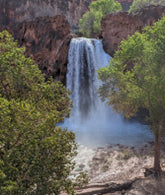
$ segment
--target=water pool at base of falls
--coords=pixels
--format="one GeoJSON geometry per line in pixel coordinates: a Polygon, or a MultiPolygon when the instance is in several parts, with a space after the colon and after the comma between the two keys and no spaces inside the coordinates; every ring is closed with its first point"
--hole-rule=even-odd
{"type": "Polygon", "coordinates": [[[106,103],[101,101],[98,95],[97,91],[102,82],[98,78],[97,71],[99,68],[104,67],[108,65],[111,57],[104,52],[101,40],[94,39],[80,38],[75,38],[71,40],[69,52],[68,56],[67,75],[67,89],[71,91],[72,93],[70,97],[73,102],[73,108],[69,119],[65,119],[64,123],[60,124],[62,127],[66,127],[74,132],[75,132],[77,142],[84,145],[93,146],[101,146],[109,144],[137,145],[146,143],[147,142],[153,140],[153,135],[149,130],[148,126],[135,122],[126,121],[121,114],[117,114],[111,110],[110,106],[106,105],[106,103]]]}
{"type": "Polygon", "coordinates": [[[91,147],[97,147],[109,145],[118,144],[131,146],[143,145],[148,142],[153,140],[153,135],[149,129],[148,125],[143,125],[137,122],[133,122],[125,121],[120,115],[116,117],[116,113],[114,118],[113,116],[112,118],[112,112],[109,116],[109,120],[105,121],[101,121],[101,117],[97,118],[90,118],[83,122],[73,121],[70,119],[66,119],[64,123],[60,125],[63,127],[67,127],[69,131],[70,130],[73,131],[76,135],[76,141],[80,144],[85,145],[91,147]]]}

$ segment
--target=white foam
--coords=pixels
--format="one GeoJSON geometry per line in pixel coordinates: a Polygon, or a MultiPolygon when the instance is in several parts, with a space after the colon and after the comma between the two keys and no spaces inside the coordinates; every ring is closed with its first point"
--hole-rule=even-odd
{"type": "Polygon", "coordinates": [[[101,41],[95,39],[77,38],[73,38],[70,44],[70,48],[68,57],[67,74],[67,87],[72,93],[71,98],[73,101],[73,109],[70,118],[65,120],[63,127],[67,127],[72,130],[76,133],[77,141],[82,144],[86,145],[95,146],[99,146],[107,144],[113,144],[117,143],[121,144],[130,145],[142,144],[148,141],[153,139],[153,136],[149,129],[146,125],[142,125],[138,123],[132,123],[124,120],[123,115],[114,113],[109,106],[107,106],[105,102],[101,102],[100,98],[98,97],[97,90],[101,83],[98,79],[97,75],[97,71],[100,67],[104,67],[109,64],[110,56],[104,52],[101,41]]]}

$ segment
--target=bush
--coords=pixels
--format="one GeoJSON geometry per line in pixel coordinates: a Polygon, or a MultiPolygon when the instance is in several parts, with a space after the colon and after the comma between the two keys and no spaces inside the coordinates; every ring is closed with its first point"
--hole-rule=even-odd
{"type": "Polygon", "coordinates": [[[46,83],[44,76],[38,68],[30,58],[26,58],[24,54],[25,48],[18,48],[17,44],[6,30],[0,33],[0,194],[4,195],[13,194],[49,194],[53,193],[58,194],[62,191],[66,191],[68,194],[73,193],[73,189],[75,185],[68,176],[69,176],[74,167],[73,157],[76,155],[76,146],[74,133],[63,130],[59,127],[55,129],[55,125],[69,115],[71,103],[65,87],[59,82],[53,82],[52,77],[46,83]]]}
{"type": "Polygon", "coordinates": [[[81,32],[83,36],[90,37],[94,35],[99,35],[101,31],[101,22],[102,18],[108,14],[108,13],[117,12],[121,10],[121,5],[117,1],[111,0],[99,0],[91,3],[89,7],[90,9],[90,11],[84,14],[82,18],[79,22],[80,34],[81,32]]]}

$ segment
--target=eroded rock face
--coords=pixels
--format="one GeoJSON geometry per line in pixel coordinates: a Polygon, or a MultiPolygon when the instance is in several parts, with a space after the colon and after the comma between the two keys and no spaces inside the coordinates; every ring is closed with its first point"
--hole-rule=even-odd
{"type": "Polygon", "coordinates": [[[150,25],[150,26],[154,24],[154,22],[158,21],[162,16],[165,12],[165,7],[163,6],[151,6],[140,10],[133,14],[130,14],[126,12],[121,12],[107,15],[102,21],[102,32],[103,42],[104,48],[106,52],[113,56],[115,51],[118,50],[118,46],[119,46],[122,39],[127,39],[128,35],[132,35],[137,31],[141,32],[144,26],[150,25]]]}
{"type": "Polygon", "coordinates": [[[30,57],[35,60],[36,64],[38,64],[43,73],[45,73],[47,78],[52,75],[55,79],[60,80],[65,84],[65,77],[67,69],[67,59],[70,41],[73,36],[70,32],[70,26],[68,22],[64,16],[59,15],[51,18],[48,17],[44,18],[39,18],[33,21],[29,22],[18,23],[18,24],[8,27],[9,32],[11,32],[15,39],[17,39],[20,46],[26,46],[26,55],[30,57]]]}
{"type": "MultiPolygon", "coordinates": [[[[46,16],[53,17],[57,15],[65,15],[70,24],[73,31],[77,28],[79,20],[85,12],[87,12],[89,8],[88,8],[91,2],[97,0],[0,0],[0,24],[5,26],[11,24],[9,23],[14,23],[21,22],[26,20],[30,21],[33,20],[38,17],[44,17],[46,16]]],[[[122,4],[122,6],[124,11],[127,11],[132,3],[133,0],[115,0],[122,4]]]]}
{"type": "Polygon", "coordinates": [[[89,4],[94,0],[0,0],[0,24],[6,25],[5,26],[10,24],[25,21],[23,20],[30,21],[35,19],[38,17],[44,17],[46,16],[53,17],[57,15],[65,15],[70,24],[72,29],[74,29],[77,27],[78,23],[79,20],[82,16],[88,9],[89,4]]]}

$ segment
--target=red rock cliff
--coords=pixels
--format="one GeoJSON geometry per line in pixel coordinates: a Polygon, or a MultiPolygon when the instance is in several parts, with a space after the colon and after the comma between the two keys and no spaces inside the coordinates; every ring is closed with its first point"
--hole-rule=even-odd
{"type": "MultiPolygon", "coordinates": [[[[56,79],[60,80],[65,84],[66,73],[67,59],[70,41],[73,35],[70,34],[70,24],[72,30],[76,29],[79,20],[82,16],[88,9],[88,7],[92,1],[97,1],[95,0],[0,0],[0,29],[8,29],[13,35],[15,39],[17,39],[20,46],[26,46],[26,55],[32,57],[39,66],[43,73],[45,73],[47,77],[52,76],[56,79]]],[[[118,0],[119,2],[124,3],[128,3],[132,0],[118,0]]]]}
{"type": "Polygon", "coordinates": [[[65,15],[70,24],[72,29],[74,29],[77,27],[78,23],[79,20],[82,16],[88,9],[89,4],[94,0],[0,0],[0,24],[7,25],[10,23],[15,23],[25,21],[23,20],[29,21],[33,20],[38,17],[44,17],[46,16],[53,17],[57,15],[65,15]]]}
{"type": "Polygon", "coordinates": [[[26,46],[26,55],[30,57],[35,60],[39,67],[46,75],[46,77],[53,76],[55,79],[60,80],[65,84],[65,78],[66,72],[68,51],[69,47],[70,41],[73,35],[70,32],[70,26],[68,22],[64,16],[59,15],[51,18],[47,17],[39,18],[33,21],[25,22],[21,23],[8,27],[9,32],[13,33],[14,38],[17,39],[20,46],[26,46]]]}
{"type": "Polygon", "coordinates": [[[40,69],[45,73],[47,78],[51,75],[55,78],[65,83],[66,73],[67,60],[69,45],[71,39],[73,35],[70,34],[71,29],[74,31],[77,27],[79,20],[82,16],[88,9],[89,4],[94,0],[0,0],[0,29],[8,29],[13,35],[15,39],[17,39],[20,46],[26,46],[26,55],[31,57],[38,64],[40,69]]]}
{"type": "Polygon", "coordinates": [[[136,31],[140,31],[141,32],[144,26],[151,25],[155,22],[159,20],[165,12],[165,7],[161,6],[151,6],[140,10],[133,14],[130,14],[126,12],[121,12],[107,15],[102,21],[102,31],[103,43],[105,51],[111,55],[113,57],[114,53],[118,48],[122,39],[126,39],[128,35],[133,35],[136,31]]]}

